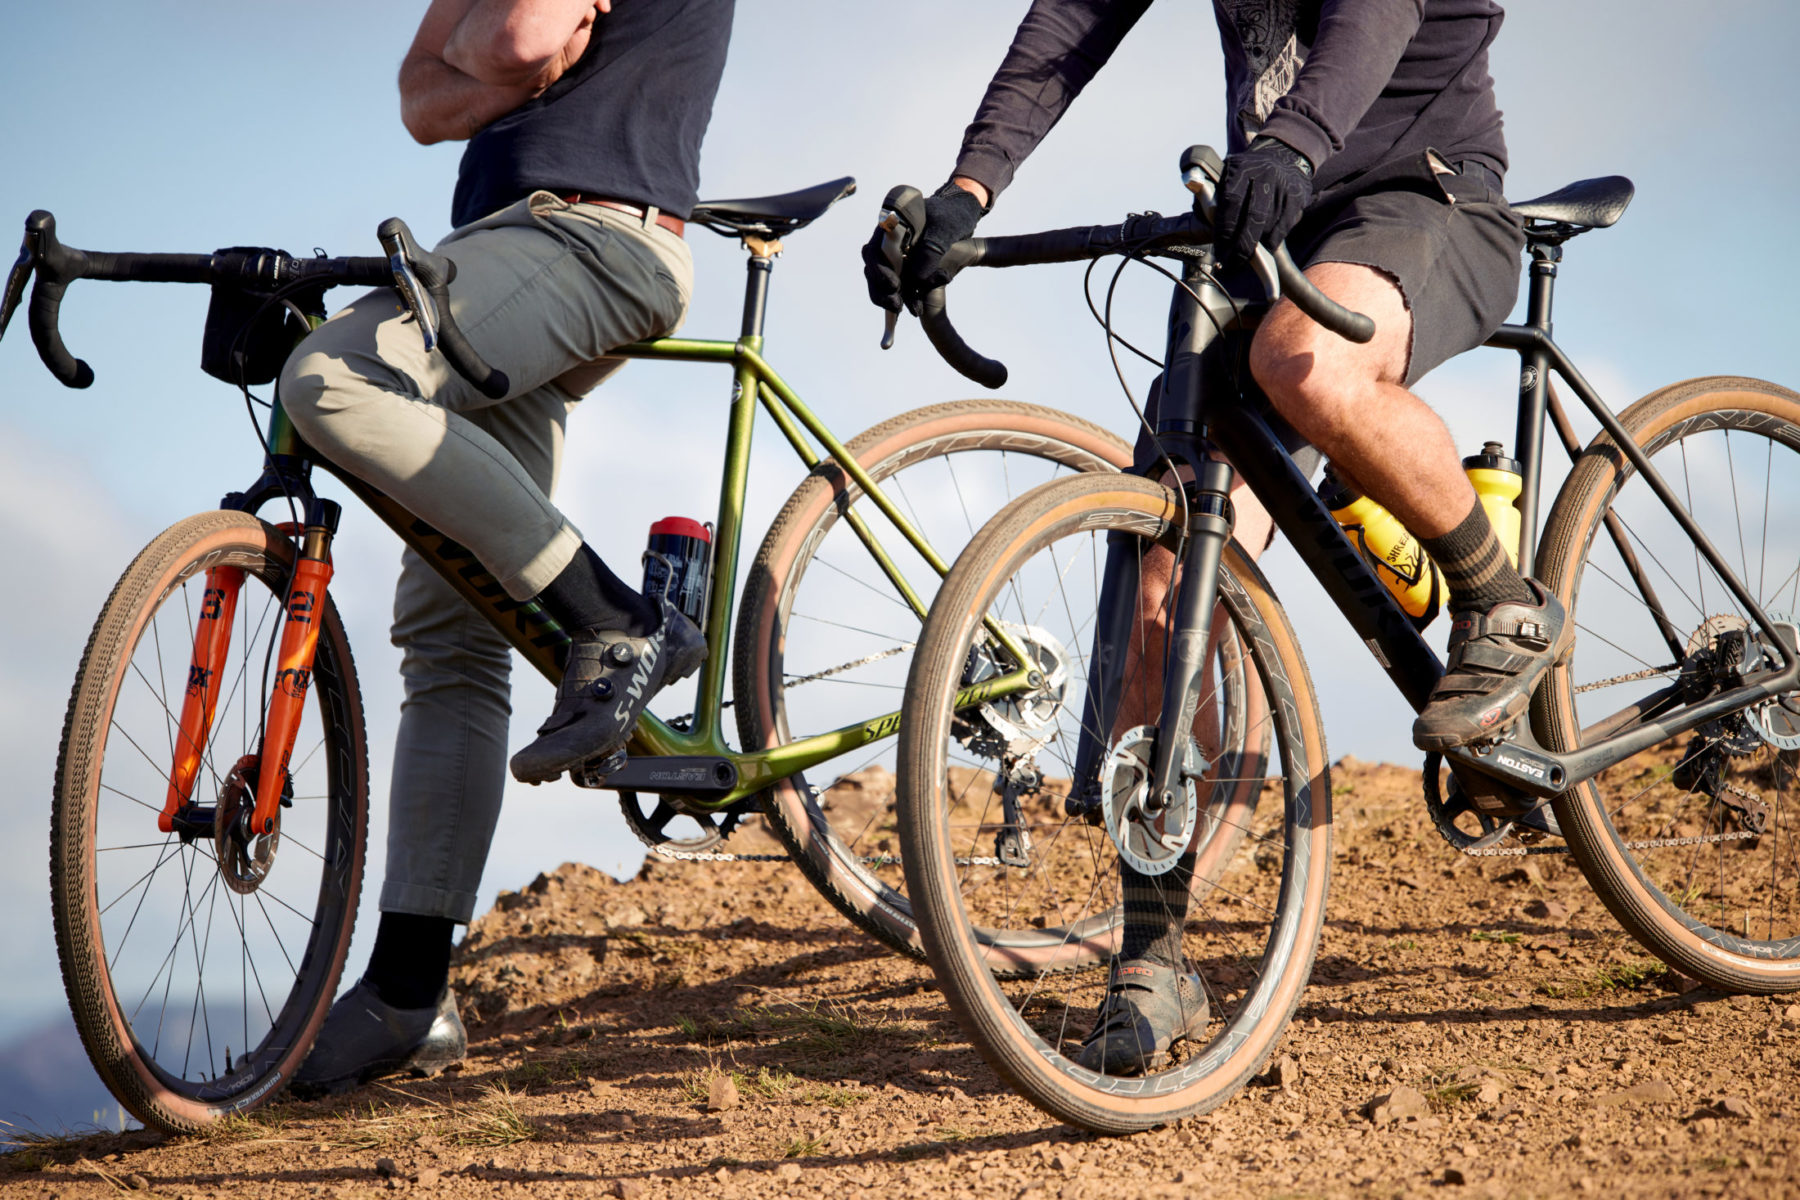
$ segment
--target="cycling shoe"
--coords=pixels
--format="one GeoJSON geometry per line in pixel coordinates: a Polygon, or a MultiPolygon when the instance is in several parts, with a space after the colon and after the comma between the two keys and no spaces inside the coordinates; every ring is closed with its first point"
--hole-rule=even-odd
{"type": "Polygon", "coordinates": [[[374,1079],[403,1072],[418,1076],[432,1076],[465,1058],[468,1041],[452,995],[448,990],[434,1007],[401,1010],[386,1004],[372,986],[361,980],[333,1004],[312,1049],[292,1081],[291,1092],[302,1099],[348,1092],[374,1079]]]}
{"type": "Polygon", "coordinates": [[[1183,1039],[1201,1037],[1209,1023],[1210,1007],[1203,982],[1197,972],[1179,971],[1150,960],[1127,960],[1114,965],[1107,993],[1078,1058],[1081,1066],[1107,1075],[1138,1075],[1165,1065],[1172,1045],[1183,1039]]]}

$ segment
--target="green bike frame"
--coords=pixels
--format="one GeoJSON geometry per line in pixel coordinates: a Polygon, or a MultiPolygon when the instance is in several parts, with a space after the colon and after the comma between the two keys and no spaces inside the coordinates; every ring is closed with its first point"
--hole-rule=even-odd
{"type": "MultiPolygon", "coordinates": [[[[896,734],[901,718],[898,710],[774,748],[741,752],[726,747],[721,723],[752,437],[759,402],[810,471],[826,458],[834,460],[941,578],[950,567],[762,355],[761,330],[771,256],[751,255],[743,335],[734,341],[663,338],[621,346],[612,352],[617,357],[717,364],[733,369],[734,384],[714,540],[714,559],[705,633],[709,654],[701,669],[692,728],[680,731],[646,711],[629,745],[630,756],[702,756],[727,759],[737,768],[737,784],[729,792],[686,798],[697,808],[715,812],[808,768],[896,734]]],[[[568,636],[541,604],[512,600],[469,550],[404,509],[398,502],[332,465],[306,447],[277,401],[269,424],[270,472],[290,475],[310,462],[325,467],[492,623],[547,680],[558,681],[568,636]]],[[[844,518],[899,594],[923,622],[927,609],[861,514],[852,511],[844,518]]],[[[959,691],[958,708],[1031,688],[1034,671],[1025,666],[959,691]]],[[[1031,661],[1009,632],[990,618],[987,626],[1016,664],[1031,661]]]]}

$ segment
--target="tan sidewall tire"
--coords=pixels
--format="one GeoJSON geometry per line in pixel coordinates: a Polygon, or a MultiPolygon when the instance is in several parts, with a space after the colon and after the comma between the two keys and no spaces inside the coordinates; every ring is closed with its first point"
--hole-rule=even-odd
{"type": "Polygon", "coordinates": [[[331,1002],[350,943],[362,877],[367,819],[367,751],[360,694],[348,642],[329,596],[321,629],[321,655],[330,655],[337,683],[317,682],[318,702],[337,705],[332,718],[346,744],[339,745],[342,798],[350,802],[354,844],[349,850],[348,896],[332,929],[323,932],[333,951],[315,969],[311,991],[317,997],[300,1034],[260,1078],[214,1103],[177,1094],[152,1071],[138,1052],[107,975],[92,854],[107,730],[136,643],[164,597],[176,583],[216,562],[256,570],[258,563],[293,561],[292,544],[269,526],[247,514],[223,511],[187,518],[157,537],[121,576],[90,635],[69,704],[59,756],[52,813],[51,878],[54,926],[65,986],[80,1035],[98,1074],[125,1108],[149,1127],[175,1132],[195,1130],[225,1115],[247,1111],[278,1095],[309,1050],[331,1002]]]}
{"type": "Polygon", "coordinates": [[[990,1066],[1035,1105],[1061,1119],[1099,1132],[1129,1133],[1209,1110],[1236,1092],[1271,1057],[1309,978],[1323,921],[1329,883],[1331,817],[1328,757],[1311,682],[1293,632],[1261,573],[1234,544],[1225,558],[1234,593],[1223,597],[1249,629],[1277,721],[1282,722],[1281,755],[1292,827],[1284,869],[1280,926],[1286,956],[1275,978],[1204,1053],[1177,1069],[1139,1081],[1082,1073],[1055,1053],[1018,1017],[989,969],[964,911],[949,828],[936,781],[943,777],[948,715],[944,700],[957,687],[962,656],[992,592],[1026,556],[1068,522],[1133,529],[1153,538],[1166,536],[1176,511],[1170,492],[1143,479],[1127,477],[1075,477],[1044,485],[1009,505],[966,550],[938,596],[908,683],[909,713],[901,728],[899,801],[904,864],[925,948],[948,1002],[990,1066]]]}
{"type": "MultiPolygon", "coordinates": [[[[1609,911],[1644,948],[1682,973],[1724,990],[1767,994],[1800,989],[1800,953],[1785,961],[1755,958],[1706,939],[1683,922],[1642,877],[1634,860],[1614,832],[1594,784],[1583,785],[1556,801],[1555,812],[1575,860],[1609,911]]],[[[1610,437],[1602,435],[1588,448],[1559,493],[1548,518],[1536,565],[1541,578],[1574,614],[1582,566],[1616,490],[1633,471],[1610,437]]],[[[1683,382],[1647,395],[1618,416],[1635,443],[1653,450],[1711,412],[1730,411],[1762,413],[1800,428],[1800,394],[1760,380],[1736,377],[1708,377],[1683,382]]],[[[1559,752],[1579,746],[1579,727],[1568,667],[1557,668],[1535,698],[1533,725],[1546,746],[1559,752]]]]}

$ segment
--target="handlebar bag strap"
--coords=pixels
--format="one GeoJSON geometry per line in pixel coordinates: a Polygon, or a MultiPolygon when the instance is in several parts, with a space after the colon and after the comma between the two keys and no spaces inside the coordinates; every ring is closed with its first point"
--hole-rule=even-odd
{"type": "MultiPolygon", "coordinates": [[[[310,329],[278,296],[278,291],[222,281],[212,285],[203,338],[201,365],[204,372],[231,385],[261,385],[273,382],[296,344],[310,329]]],[[[309,316],[324,317],[324,287],[315,285],[288,292],[285,298],[309,316]]],[[[265,247],[230,247],[214,252],[219,255],[267,255],[269,262],[287,258],[285,252],[265,247]]]]}

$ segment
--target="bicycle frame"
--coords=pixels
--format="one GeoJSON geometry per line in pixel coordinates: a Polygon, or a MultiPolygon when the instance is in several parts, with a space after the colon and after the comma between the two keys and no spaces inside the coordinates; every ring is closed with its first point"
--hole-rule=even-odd
{"type": "MultiPolygon", "coordinates": [[[[646,711],[632,737],[626,769],[606,778],[605,787],[679,793],[697,808],[716,812],[800,771],[895,734],[902,716],[898,710],[774,748],[735,752],[726,745],[721,721],[752,438],[759,403],[809,470],[831,457],[941,578],[948,565],[762,355],[764,319],[773,248],[765,244],[751,250],[742,333],[735,341],[662,338],[621,346],[612,353],[618,357],[729,366],[734,379],[714,540],[714,557],[705,632],[709,653],[700,671],[693,728],[681,731],[646,711]]],[[[559,680],[568,636],[541,604],[512,600],[471,552],[402,507],[399,503],[313,453],[289,421],[277,398],[267,434],[271,453],[261,477],[247,492],[229,494],[221,506],[252,512],[283,495],[312,506],[311,467],[324,466],[497,628],[536,669],[553,682],[559,680]]],[[[922,621],[927,609],[861,514],[850,510],[844,518],[884,574],[922,621]]],[[[971,704],[1029,688],[1034,671],[1024,667],[960,691],[958,705],[971,704]]],[[[1007,631],[990,621],[990,631],[1020,663],[1029,660],[1007,631]]],[[[223,653],[208,642],[211,626],[203,626],[197,636],[195,655],[223,653]]]]}
{"type": "MultiPolygon", "coordinates": [[[[1199,482],[1189,485],[1190,535],[1183,576],[1201,583],[1183,596],[1174,638],[1176,660],[1167,674],[1153,789],[1167,789],[1174,778],[1173,731],[1191,725],[1197,673],[1216,596],[1216,554],[1226,535],[1216,517],[1231,486],[1232,468],[1204,460],[1209,441],[1230,460],[1401,693],[1418,711],[1443,673],[1443,665],[1344,534],[1256,406],[1239,398],[1256,391],[1237,361],[1242,339],[1221,334],[1237,316],[1236,306],[1209,281],[1198,260],[1189,259],[1186,276],[1173,301],[1158,434],[1170,456],[1194,466],[1199,482]]],[[[1800,684],[1800,648],[1776,626],[1551,335],[1551,308],[1561,244],[1532,241],[1528,322],[1502,326],[1485,344],[1518,352],[1521,360],[1521,392],[1514,455],[1522,464],[1520,570],[1530,572],[1535,555],[1545,416],[1549,415],[1572,459],[1582,452],[1548,380],[1552,370],[1568,384],[1746,611],[1783,662],[1697,703],[1683,704],[1679,686],[1663,688],[1589,727],[1592,743],[1565,754],[1544,750],[1526,725],[1502,744],[1454,749],[1445,756],[1535,797],[1552,798],[1650,746],[1800,684]]],[[[1679,660],[1684,647],[1616,521],[1607,526],[1651,612],[1679,660]]]]}

